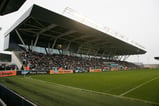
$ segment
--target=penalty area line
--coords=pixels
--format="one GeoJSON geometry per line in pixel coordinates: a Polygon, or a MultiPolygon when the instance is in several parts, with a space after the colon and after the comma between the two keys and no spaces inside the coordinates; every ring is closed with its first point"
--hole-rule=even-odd
{"type": "Polygon", "coordinates": [[[123,96],[141,87],[153,81],[154,80],[158,79],[159,77],[158,75],[157,77],[155,77],[151,79],[140,84],[135,87],[130,89],[123,93],[119,95],[119,97],[123,96]]]}

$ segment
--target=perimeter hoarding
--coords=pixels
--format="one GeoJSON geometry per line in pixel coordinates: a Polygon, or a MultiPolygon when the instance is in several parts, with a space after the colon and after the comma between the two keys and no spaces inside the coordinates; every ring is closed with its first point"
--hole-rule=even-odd
{"type": "Polygon", "coordinates": [[[17,75],[16,74],[16,71],[0,71],[0,77],[13,76],[17,75]]]}
{"type": "Polygon", "coordinates": [[[34,71],[26,70],[22,70],[20,74],[22,75],[33,74],[50,74],[50,71],[34,71]]]}
{"type": "Polygon", "coordinates": [[[66,70],[61,67],[61,68],[58,69],[60,70],[50,70],[50,74],[61,74],[70,73],[74,73],[73,70],[66,70]]]}

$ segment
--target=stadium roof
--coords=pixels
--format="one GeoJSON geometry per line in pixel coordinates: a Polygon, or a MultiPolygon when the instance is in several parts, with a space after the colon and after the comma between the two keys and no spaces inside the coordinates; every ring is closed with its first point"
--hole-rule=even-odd
{"type": "Polygon", "coordinates": [[[45,47],[56,48],[58,44],[62,45],[62,49],[69,50],[76,53],[81,53],[86,54],[103,56],[116,55],[126,55],[143,54],[147,52],[143,49],[133,45],[120,39],[118,39],[110,35],[99,30],[79,22],[65,16],[46,9],[41,7],[37,5],[33,5],[33,7],[29,8],[29,10],[24,13],[14,25],[9,29],[8,30],[7,34],[11,33],[10,34],[11,39],[13,39],[19,44],[31,45],[32,44],[35,46],[45,47]],[[22,40],[19,39],[22,38],[22,40]],[[23,40],[24,42],[21,41],[23,40]]]}

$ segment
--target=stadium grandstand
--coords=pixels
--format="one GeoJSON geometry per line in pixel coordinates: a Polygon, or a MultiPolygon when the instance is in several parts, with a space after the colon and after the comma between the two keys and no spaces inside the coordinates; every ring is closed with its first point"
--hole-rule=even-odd
{"type": "MultiPolygon", "coordinates": [[[[127,62],[126,63],[126,59],[131,55],[145,54],[146,50],[142,46],[138,44],[123,38],[123,36],[116,32],[114,32],[108,28],[100,26],[94,23],[88,19],[78,15],[74,10],[68,7],[65,8],[62,13],[56,12],[58,11],[51,10],[44,6],[36,4],[29,5],[29,6],[15,22],[15,23],[8,28],[4,34],[4,51],[12,51],[12,58],[17,66],[19,70],[22,69],[41,71],[55,70],[59,70],[61,68],[68,70],[72,70],[76,72],[87,72],[91,69],[114,70],[121,70],[131,68],[138,68],[135,64],[127,62]]],[[[20,11],[22,10],[17,8],[22,5],[21,9],[28,4],[24,1],[19,3],[16,9],[9,8],[12,0],[2,0],[9,4],[5,4],[1,3],[0,8],[1,15],[17,10],[20,11]]]]}

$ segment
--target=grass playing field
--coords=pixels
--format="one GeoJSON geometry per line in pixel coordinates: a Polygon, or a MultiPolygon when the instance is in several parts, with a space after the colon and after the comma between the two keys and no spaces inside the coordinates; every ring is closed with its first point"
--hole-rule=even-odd
{"type": "Polygon", "coordinates": [[[87,73],[70,74],[48,75],[37,75],[17,76],[0,78],[0,82],[4,84],[18,93],[28,99],[39,105],[44,106],[74,106],[72,105],[81,106],[136,106],[159,106],[159,70],[134,70],[132,71],[127,71],[109,72],[87,73]]]}

